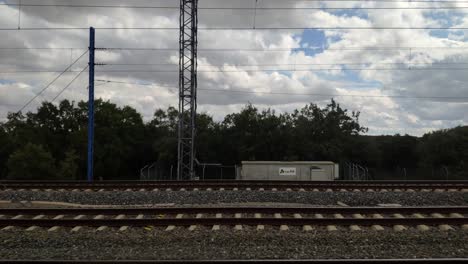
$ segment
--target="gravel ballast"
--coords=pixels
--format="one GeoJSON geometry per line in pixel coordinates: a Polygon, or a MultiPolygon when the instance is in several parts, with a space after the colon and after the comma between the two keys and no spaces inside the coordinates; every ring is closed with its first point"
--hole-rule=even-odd
{"type": "Polygon", "coordinates": [[[149,204],[163,204],[167,203],[184,204],[207,204],[230,203],[263,203],[267,202],[274,203],[288,203],[322,205],[331,205],[340,202],[344,203],[350,206],[375,206],[379,204],[400,204],[404,206],[443,205],[461,206],[468,204],[468,193],[456,192],[442,192],[438,193],[432,192],[416,192],[412,193],[404,192],[305,192],[241,191],[194,191],[124,192],[115,191],[111,192],[50,192],[40,191],[36,192],[30,191],[0,191],[0,200],[10,200],[15,202],[24,201],[49,201],[96,205],[126,205],[149,204]]]}
{"type": "Polygon", "coordinates": [[[19,231],[0,231],[0,259],[77,259],[84,260],[151,259],[156,260],[179,259],[267,259],[348,258],[447,258],[452,257],[462,258],[468,256],[468,232],[464,231],[443,232],[437,231],[426,232],[410,231],[401,232],[383,231],[377,233],[372,231],[352,232],[334,232],[318,231],[305,233],[292,231],[284,232],[275,231],[271,232],[223,231],[188,231],[184,229],[177,229],[171,232],[139,229],[133,229],[124,233],[110,230],[97,233],[93,231],[81,231],[77,233],[72,233],[65,231],[50,233],[46,231],[29,232],[19,231]]]}

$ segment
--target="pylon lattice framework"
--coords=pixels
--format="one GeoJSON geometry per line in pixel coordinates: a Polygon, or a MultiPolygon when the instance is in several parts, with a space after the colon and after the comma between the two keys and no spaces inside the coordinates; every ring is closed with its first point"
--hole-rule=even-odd
{"type": "Polygon", "coordinates": [[[198,19],[197,12],[198,0],[180,0],[180,27],[179,50],[179,113],[178,136],[178,169],[177,174],[178,180],[195,179],[194,169],[195,151],[195,145],[194,147],[196,129],[195,126],[195,121],[197,106],[197,29],[198,19]]]}

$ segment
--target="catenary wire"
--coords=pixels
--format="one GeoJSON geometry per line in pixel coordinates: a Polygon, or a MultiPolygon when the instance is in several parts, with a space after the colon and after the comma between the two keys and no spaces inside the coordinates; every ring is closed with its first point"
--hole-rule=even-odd
{"type": "MultiPolygon", "coordinates": [[[[441,67],[437,68],[433,67],[429,68],[409,67],[403,68],[328,68],[306,69],[254,69],[232,70],[199,70],[196,72],[201,73],[205,72],[210,73],[228,73],[251,72],[303,72],[326,71],[420,71],[443,70],[468,70],[468,67],[441,67]]],[[[106,73],[178,73],[180,70],[100,70],[95,72],[106,73]]],[[[16,71],[0,72],[2,74],[10,74],[33,73],[57,73],[60,71],[53,71],[45,70],[43,71],[16,71]]],[[[80,71],[68,71],[69,73],[78,72],[80,71]]]]}
{"type": "Polygon", "coordinates": [[[64,74],[85,55],[88,51],[86,51],[82,54],[74,61],[67,67],[62,71],[50,82],[41,90],[32,98],[24,105],[16,112],[19,113],[23,111],[23,110],[45,91],[57,80],[64,74]]]}
{"type": "Polygon", "coordinates": [[[51,102],[53,103],[63,92],[71,86],[76,79],[78,79],[78,78],[84,71],[88,69],[89,66],[87,66],[81,70],[65,87],[53,98],[51,102]]]}
{"type": "MultiPolygon", "coordinates": [[[[468,9],[468,6],[421,6],[417,7],[198,7],[199,10],[244,10],[248,11],[261,10],[433,10],[452,9],[456,10],[463,9],[468,9]]],[[[127,5],[84,5],[62,4],[14,4],[0,3],[0,6],[31,7],[56,7],[79,8],[107,8],[130,9],[152,9],[175,10],[179,10],[180,6],[149,6],[127,5]]],[[[430,3],[428,2],[424,2],[425,4],[430,3]]]]}
{"type": "MultiPolygon", "coordinates": [[[[468,97],[462,97],[458,96],[454,97],[442,96],[417,96],[383,95],[369,95],[347,94],[334,94],[312,93],[299,93],[277,92],[268,92],[245,90],[230,90],[220,89],[202,88],[197,89],[199,90],[206,91],[210,91],[232,93],[237,93],[260,94],[287,95],[309,96],[340,97],[353,97],[376,98],[393,98],[416,99],[434,99],[457,100],[467,100],[468,97]]],[[[174,89],[178,89],[177,87],[168,85],[162,85],[150,83],[136,83],[119,81],[111,80],[99,79],[95,81],[101,82],[123,84],[145,86],[156,86],[170,88],[174,89]]]]}
{"type": "MultiPolygon", "coordinates": [[[[293,30],[468,30],[468,27],[464,26],[458,27],[430,27],[426,26],[418,27],[403,27],[401,26],[391,27],[333,27],[317,26],[319,27],[249,27],[212,27],[198,28],[199,31],[270,31],[293,30]]],[[[23,27],[21,28],[0,28],[0,31],[58,31],[81,30],[89,30],[89,27],[23,27]]],[[[96,30],[180,30],[180,27],[95,27],[96,30]]]]}

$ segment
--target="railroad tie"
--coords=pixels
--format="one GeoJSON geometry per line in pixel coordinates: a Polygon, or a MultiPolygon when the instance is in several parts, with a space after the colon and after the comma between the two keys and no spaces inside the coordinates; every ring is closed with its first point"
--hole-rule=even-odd
{"type": "MultiPolygon", "coordinates": [[[[177,227],[174,225],[169,225],[166,229],[166,231],[172,231],[177,227]]],[[[177,214],[176,217],[176,219],[182,219],[184,216],[184,214],[177,214]]]]}
{"type": "Polygon", "coordinates": [[[212,188],[208,188],[207,187],[206,191],[210,192],[214,190],[212,188]]]}
{"type": "Polygon", "coordinates": [[[104,192],[106,190],[104,189],[99,189],[98,192],[104,192]]]}
{"type": "MultiPolygon", "coordinates": [[[[194,231],[197,227],[197,225],[192,225],[189,227],[189,231],[194,231]]],[[[203,214],[200,214],[200,213],[196,215],[197,220],[198,219],[201,219],[203,216],[203,214]]]]}
{"type": "MultiPolygon", "coordinates": [[[[40,228],[37,226],[32,226],[30,227],[29,227],[25,230],[28,231],[34,231],[40,228]]],[[[44,218],[46,216],[44,215],[40,214],[42,215],[38,215],[33,218],[33,220],[40,219],[44,218]]]]}
{"type": "MultiPolygon", "coordinates": [[[[337,231],[337,229],[335,225],[327,225],[326,228],[326,230],[331,232],[336,231],[337,231]]],[[[322,219],[325,217],[321,214],[315,214],[315,218],[322,219]]]]}
{"type": "Polygon", "coordinates": [[[435,189],[434,192],[438,193],[445,192],[445,190],[443,189],[435,189]]]}
{"type": "Polygon", "coordinates": [[[319,192],[319,189],[317,188],[313,188],[313,190],[311,191],[315,192],[319,192]]]}
{"type": "MultiPolygon", "coordinates": [[[[355,225],[351,225],[350,227],[350,231],[361,231],[363,230],[359,227],[361,226],[355,225]]],[[[364,216],[361,214],[353,214],[353,216],[352,214],[353,218],[360,219],[364,219],[364,216]]]]}
{"type": "Polygon", "coordinates": [[[245,189],[247,190],[245,191],[251,191],[253,190],[249,187],[245,189]]]}
{"type": "MultiPolygon", "coordinates": [[[[238,191],[238,188],[236,187],[232,189],[234,190],[232,191],[238,191]]],[[[250,188],[249,187],[249,189],[250,189],[250,188]]]]}
{"type": "Polygon", "coordinates": [[[271,191],[276,192],[277,190],[277,188],[272,188],[271,191]]]}
{"type": "MultiPolygon", "coordinates": [[[[446,224],[443,224],[438,226],[441,231],[447,231],[454,230],[451,226],[446,224]]],[[[442,214],[438,213],[432,213],[431,216],[435,218],[445,218],[442,214]]]]}
{"type": "Polygon", "coordinates": [[[156,192],[160,191],[159,190],[158,188],[155,188],[151,191],[156,192]]]}
{"type": "MultiPolygon", "coordinates": [[[[385,228],[380,225],[372,225],[371,228],[372,230],[377,231],[383,231],[384,229],[385,228]]],[[[377,219],[381,219],[384,218],[381,214],[373,214],[373,218],[377,219]]]]}
{"type": "Polygon", "coordinates": [[[184,188],[180,188],[179,191],[185,192],[187,190],[184,188]]]}
{"type": "MultiPolygon", "coordinates": [[[[121,226],[119,229],[120,232],[123,232],[128,230],[129,226],[121,226]]],[[[119,215],[114,219],[124,219],[127,217],[123,214],[121,214],[119,215]]]]}
{"type": "Polygon", "coordinates": [[[303,188],[300,188],[299,191],[300,192],[304,192],[307,191],[303,188]]]}
{"type": "MultiPolygon", "coordinates": [[[[5,227],[1,230],[9,231],[7,230],[11,230],[15,227],[13,226],[8,226],[6,227],[5,227]]],[[[16,216],[12,218],[12,220],[21,219],[23,218],[23,215],[16,215],[16,216]]]]}
{"type": "Polygon", "coordinates": [[[341,191],[339,192],[348,192],[348,190],[343,188],[339,190],[341,191]]]}
{"type": "Polygon", "coordinates": [[[138,214],[136,217],[136,219],[144,219],[144,214],[138,214]]]}
{"type": "Polygon", "coordinates": [[[131,188],[128,188],[124,191],[129,192],[133,191],[132,190],[131,188]]]}
{"type": "Polygon", "coordinates": [[[77,189],[72,189],[72,192],[79,192],[81,190],[77,189]]]}
{"type": "Polygon", "coordinates": [[[198,189],[200,188],[193,188],[193,192],[194,190],[195,192],[200,190],[198,189]]]}
{"type": "Polygon", "coordinates": [[[431,192],[431,190],[429,189],[421,189],[421,192],[431,192]]]}
{"type": "Polygon", "coordinates": [[[266,190],[262,187],[258,189],[260,190],[258,191],[264,191],[266,190]]]}
{"type": "MultiPolygon", "coordinates": [[[[289,229],[288,225],[280,225],[280,231],[288,231],[289,229]]],[[[279,213],[275,213],[274,216],[274,218],[279,219],[283,218],[281,217],[283,216],[279,213]]]]}
{"type": "MultiPolygon", "coordinates": [[[[242,225],[235,225],[234,229],[237,231],[241,231],[243,229],[242,225]]],[[[238,219],[242,218],[242,214],[240,213],[236,213],[235,216],[236,219],[238,219]]]]}
{"type": "MultiPolygon", "coordinates": [[[[81,230],[82,228],[82,226],[76,226],[70,230],[72,231],[70,232],[77,232],[81,230]]],[[[82,219],[86,217],[85,215],[79,215],[73,218],[76,220],[82,219]]]]}
{"type": "Polygon", "coordinates": [[[448,192],[456,192],[459,190],[455,189],[451,188],[452,189],[448,189],[448,192]]]}
{"type": "MultiPolygon", "coordinates": [[[[254,215],[254,219],[255,218],[259,219],[263,217],[262,216],[260,213],[255,213],[254,215]]],[[[264,230],[264,225],[257,225],[257,228],[255,228],[259,231],[264,230]]]]}
{"type": "Polygon", "coordinates": [[[384,188],[385,189],[380,189],[380,192],[385,192],[383,193],[388,192],[388,190],[384,188]]]}
{"type": "MultiPolygon", "coordinates": [[[[429,226],[425,225],[417,225],[417,229],[420,231],[426,231],[430,230],[429,226]]],[[[414,213],[413,216],[416,218],[425,218],[422,214],[418,213],[414,213]]]]}
{"type": "Polygon", "coordinates": [[[219,191],[225,191],[225,188],[220,188],[219,191]]]}
{"type": "MultiPolygon", "coordinates": [[[[304,225],[302,229],[303,229],[304,232],[308,232],[313,230],[312,226],[310,225],[304,225]]],[[[302,219],[302,215],[297,213],[295,215],[294,213],[294,218],[298,219],[302,219]]]]}
{"type": "MultiPolygon", "coordinates": [[[[54,226],[48,229],[49,232],[53,232],[59,230],[60,226],[54,226]]],[[[64,218],[66,216],[64,215],[58,215],[54,217],[53,220],[59,220],[64,218]]]]}
{"type": "MultiPolygon", "coordinates": [[[[407,229],[405,226],[401,225],[394,225],[393,228],[393,230],[398,232],[403,231],[407,229]]],[[[392,215],[396,218],[406,218],[403,215],[399,214],[394,214],[392,215]]]]}
{"type": "Polygon", "coordinates": [[[147,191],[146,190],[145,188],[142,188],[138,191],[143,192],[147,191]]]}
{"type": "MultiPolygon", "coordinates": [[[[452,213],[451,212],[450,217],[455,218],[463,218],[465,217],[461,214],[457,213],[452,213]]],[[[465,224],[461,226],[462,230],[468,230],[468,224],[465,224]]]]}
{"type": "MultiPolygon", "coordinates": [[[[336,226],[327,226],[327,230],[330,231],[336,231],[338,230],[336,226]]],[[[345,217],[343,215],[339,214],[334,214],[333,216],[335,217],[333,218],[342,219],[345,217]]]]}
{"type": "Polygon", "coordinates": [[[369,193],[375,192],[375,190],[370,188],[371,189],[367,189],[367,192],[371,192],[369,193]]]}
{"type": "MultiPolygon", "coordinates": [[[[108,228],[107,227],[107,226],[101,226],[97,228],[96,231],[103,231],[108,228]]],[[[105,216],[103,215],[97,215],[97,216],[93,218],[97,220],[101,219],[104,219],[105,216]]]]}
{"type": "Polygon", "coordinates": [[[286,191],[288,192],[292,192],[292,189],[291,188],[287,188],[286,191]]]}
{"type": "MultiPolygon", "coordinates": [[[[36,192],[37,192],[40,190],[36,188],[32,189],[31,190],[31,191],[36,192]]],[[[59,191],[63,190],[65,189],[61,189],[59,191]]]]}
{"type": "MultiPolygon", "coordinates": [[[[92,192],[92,189],[88,189],[90,188],[86,189],[85,188],[85,192],[92,192]]],[[[50,190],[51,189],[47,189],[46,191],[50,190]]]]}
{"type": "Polygon", "coordinates": [[[333,190],[329,188],[324,191],[326,192],[333,192],[333,190]]]}
{"type": "Polygon", "coordinates": [[[466,188],[462,189],[461,188],[461,192],[468,192],[468,189],[466,188]]]}
{"type": "Polygon", "coordinates": [[[457,213],[452,213],[451,212],[450,217],[455,218],[463,218],[465,217],[461,214],[457,213]]]}
{"type": "Polygon", "coordinates": [[[416,191],[413,189],[406,189],[406,192],[414,193],[416,191]]]}
{"type": "MultiPolygon", "coordinates": [[[[213,225],[212,229],[213,231],[217,231],[220,230],[220,225],[213,225]]],[[[217,213],[215,217],[219,219],[220,218],[222,218],[222,214],[221,213],[217,213]]]]}
{"type": "Polygon", "coordinates": [[[170,188],[166,188],[166,192],[171,192],[173,190],[170,188]]]}

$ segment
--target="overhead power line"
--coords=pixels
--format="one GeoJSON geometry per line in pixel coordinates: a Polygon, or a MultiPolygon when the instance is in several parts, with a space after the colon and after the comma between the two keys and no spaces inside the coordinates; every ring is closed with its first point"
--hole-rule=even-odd
{"type": "MultiPolygon", "coordinates": [[[[231,64],[227,63],[219,64],[198,64],[199,67],[261,67],[276,66],[280,67],[282,66],[286,67],[303,66],[340,66],[345,67],[351,65],[401,65],[407,67],[417,66],[424,65],[468,65],[468,62],[445,62],[423,63],[399,62],[344,62],[340,63],[295,63],[263,64],[231,64]]],[[[177,66],[177,63],[102,63],[101,66],[177,66]]]]}
{"type": "Polygon", "coordinates": [[[71,86],[76,79],[78,79],[78,78],[84,71],[88,69],[89,66],[87,66],[81,70],[65,87],[53,98],[51,102],[53,103],[63,92],[71,86]]]}
{"type": "MultiPolygon", "coordinates": [[[[381,26],[373,27],[328,27],[324,26],[314,27],[261,27],[255,26],[257,27],[212,27],[200,28],[197,30],[206,31],[254,31],[283,30],[468,30],[468,27],[427,27],[423,26],[413,27],[405,27],[401,26],[391,27],[379,27],[381,26]]],[[[21,28],[0,28],[0,31],[57,31],[80,30],[90,30],[86,27],[23,27],[21,28]]],[[[95,30],[179,30],[179,27],[96,27],[95,30]]]]}
{"type": "MultiPolygon", "coordinates": [[[[375,98],[389,98],[412,99],[428,99],[461,100],[468,100],[468,97],[452,96],[414,96],[392,95],[371,95],[349,94],[335,94],[313,93],[300,93],[278,92],[267,91],[269,92],[262,91],[242,90],[231,90],[219,89],[203,88],[199,88],[198,90],[218,92],[233,93],[259,94],[277,95],[306,96],[336,97],[352,97],[375,98]]],[[[147,86],[156,86],[177,89],[177,87],[173,86],[166,85],[162,85],[150,83],[137,83],[118,81],[101,79],[96,81],[108,83],[126,84],[130,85],[147,86]]]]}
{"type": "Polygon", "coordinates": [[[45,91],[57,80],[65,73],[85,55],[88,51],[86,51],[82,54],[74,61],[67,67],[62,71],[50,82],[41,90],[32,98],[24,105],[16,112],[19,113],[22,111],[38,97],[45,91]]]}
{"type": "MultiPolygon", "coordinates": [[[[426,68],[418,67],[392,68],[351,68],[343,67],[341,68],[327,68],[305,69],[250,69],[228,70],[216,69],[218,70],[198,70],[197,72],[201,73],[205,72],[210,73],[232,73],[255,72],[304,72],[327,71],[421,71],[444,70],[468,70],[468,67],[430,67],[426,68]]],[[[178,73],[178,70],[100,70],[99,73],[178,73]]],[[[10,74],[33,73],[57,73],[61,71],[56,71],[46,70],[42,71],[12,71],[0,72],[2,74],[10,74]]],[[[68,71],[68,73],[78,72],[80,71],[68,71]]]]}
{"type": "MultiPolygon", "coordinates": [[[[405,50],[438,50],[436,49],[445,50],[468,50],[468,46],[400,46],[402,47],[394,46],[362,46],[360,47],[339,47],[335,48],[331,47],[295,47],[291,48],[289,47],[267,48],[199,48],[198,52],[282,52],[305,51],[319,51],[323,50],[328,51],[346,51],[363,50],[367,51],[374,50],[378,51],[405,50]]],[[[12,50],[14,51],[21,50],[87,50],[87,47],[0,47],[0,51],[7,51],[12,50]]],[[[96,50],[103,51],[175,51],[179,51],[179,48],[166,48],[122,47],[117,47],[115,48],[96,48],[96,50]]]]}
{"type": "MultiPolygon", "coordinates": [[[[198,7],[199,10],[242,10],[246,11],[263,10],[418,10],[422,10],[459,9],[468,9],[468,6],[420,6],[416,7],[412,6],[410,7],[198,7]]],[[[174,10],[178,10],[180,6],[150,6],[128,5],[85,5],[63,4],[10,4],[2,3],[0,6],[31,7],[55,7],[78,8],[87,8],[132,9],[153,9],[174,10]]],[[[441,1],[439,2],[419,2],[422,3],[444,3],[441,1]]]]}

